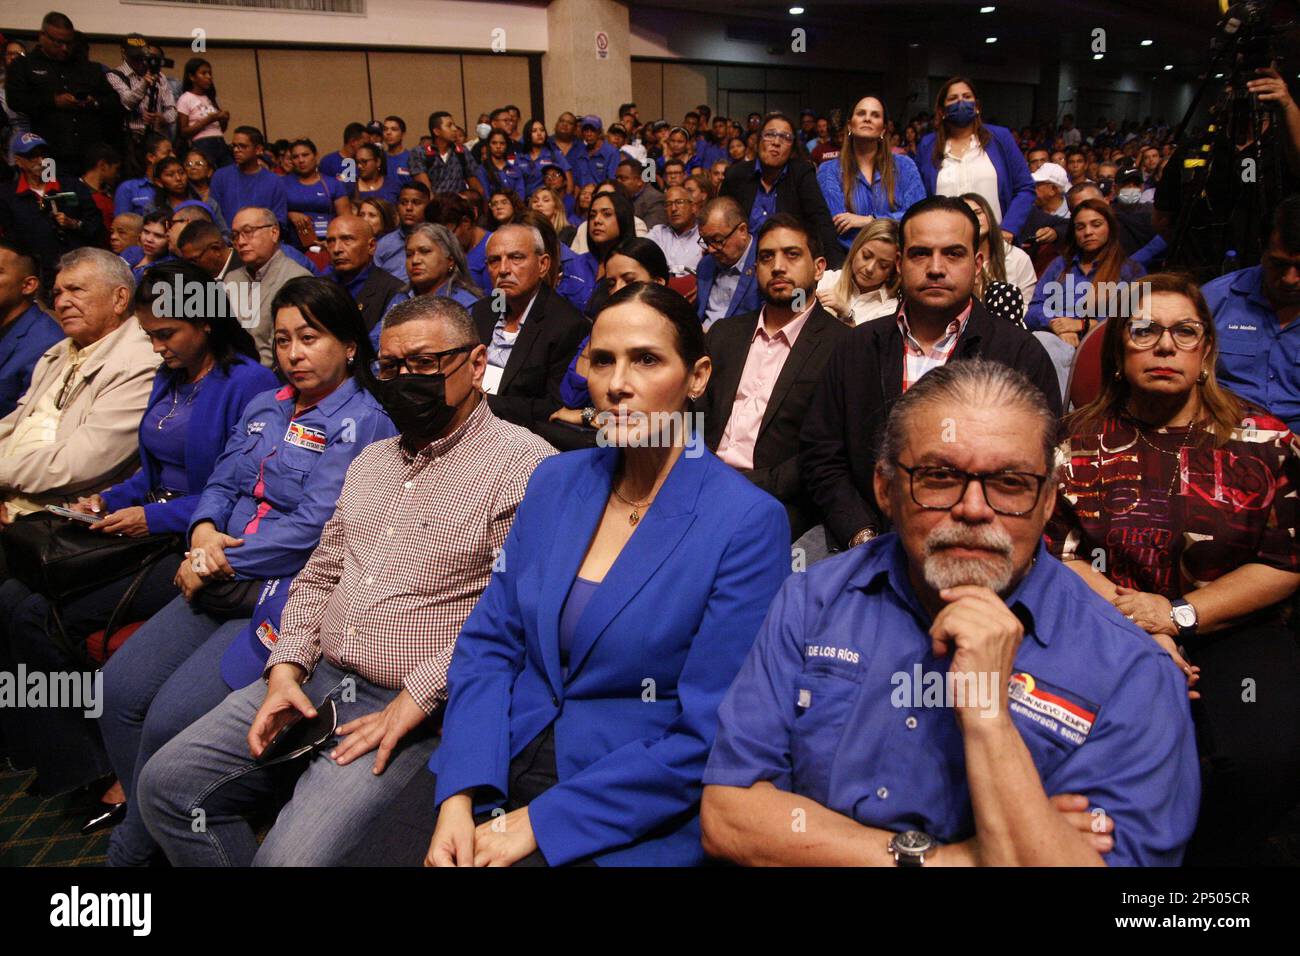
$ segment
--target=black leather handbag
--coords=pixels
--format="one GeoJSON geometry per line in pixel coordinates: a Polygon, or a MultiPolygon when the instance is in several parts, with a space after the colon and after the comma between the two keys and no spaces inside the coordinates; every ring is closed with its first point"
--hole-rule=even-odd
{"type": "Polygon", "coordinates": [[[52,602],[59,603],[75,598],[111,582],[139,574],[165,555],[181,551],[182,543],[180,535],[164,534],[139,537],[111,536],[95,533],[82,523],[44,511],[17,517],[0,535],[0,539],[10,575],[52,602]]]}

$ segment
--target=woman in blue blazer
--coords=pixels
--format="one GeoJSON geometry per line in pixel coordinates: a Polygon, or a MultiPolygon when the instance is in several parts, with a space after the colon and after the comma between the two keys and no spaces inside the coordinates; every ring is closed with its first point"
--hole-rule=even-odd
{"type": "Polygon", "coordinates": [[[780,504],[711,454],[703,445],[701,427],[686,435],[689,402],[704,392],[710,368],[698,319],[682,296],[663,286],[637,282],[611,297],[592,329],[589,386],[597,410],[607,414],[602,447],[551,457],[536,469],[505,546],[501,566],[460,633],[450,671],[442,743],[431,760],[439,814],[426,862],[433,865],[496,864],[692,865],[702,862],[698,817],[702,773],[715,733],[718,706],[755,637],[770,601],[789,571],[788,521],[780,504]],[[636,412],[660,417],[638,422],[636,412]]]}
{"type": "MultiPolygon", "coordinates": [[[[253,396],[275,385],[275,376],[258,363],[255,343],[228,306],[223,287],[195,266],[179,261],[152,267],[135,293],[135,318],[163,360],[139,429],[141,468],[133,477],[76,503],[75,510],[106,515],[94,530],[131,536],[184,531],[229,432],[253,396]],[[182,306],[194,288],[205,293],[192,299],[212,306],[197,315],[182,306]]],[[[108,773],[108,761],[96,728],[77,711],[50,709],[31,721],[15,711],[3,724],[8,746],[30,749],[31,761],[39,768],[42,792],[55,793],[88,784],[108,773]]],[[[80,666],[56,642],[47,599],[10,578],[0,589],[0,614],[6,622],[7,645],[0,654],[33,670],[68,671],[80,666]]],[[[73,644],[104,628],[133,584],[130,576],[103,585],[60,606],[60,623],[73,644]]],[[[178,551],[161,559],[144,575],[133,598],[117,612],[117,624],[145,620],[179,594],[173,581],[182,556],[178,551]]]]}
{"type": "Polygon", "coordinates": [[[916,162],[928,195],[960,195],[967,192],[978,192],[987,199],[999,215],[1003,235],[1008,243],[1013,243],[1033,205],[1036,190],[1025,159],[1008,128],[983,123],[979,103],[971,82],[963,77],[952,77],[940,88],[935,103],[936,131],[923,137],[916,151],[916,162]],[[980,187],[990,170],[985,155],[997,182],[980,187]],[[953,184],[941,182],[947,170],[953,176],[953,184]],[[963,163],[967,169],[958,172],[963,163]]]}

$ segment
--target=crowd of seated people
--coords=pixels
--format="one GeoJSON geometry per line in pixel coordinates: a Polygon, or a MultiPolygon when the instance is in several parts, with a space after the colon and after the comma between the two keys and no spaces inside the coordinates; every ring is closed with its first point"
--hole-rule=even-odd
{"type": "MultiPolygon", "coordinates": [[[[5,57],[6,154],[0,196],[0,671],[100,672],[103,707],[0,708],[0,754],[43,798],[76,791],[87,832],[109,829],[109,865],[904,865],[1163,865],[1261,862],[1300,785],[1297,492],[1300,475],[1300,193],[1271,208],[1259,258],[1201,285],[1166,267],[1172,131],[1163,121],[1003,125],[985,117],[974,81],[952,76],[925,110],[896,123],[881,90],[853,90],[843,109],[726,118],[702,105],[677,118],[642,120],[636,105],[544,121],[503,105],[465,126],[432,94],[426,134],[408,148],[406,118],[340,118],[341,138],[327,154],[299,130],[230,125],[211,62],[196,57],[151,110],[145,37],[126,37],[121,71],[91,63],[68,16],[50,12],[33,47],[5,57]],[[43,534],[106,550],[153,546],[143,560],[101,560],[78,590],[56,589],[28,545],[43,534]],[[73,125],[50,85],[76,73],[103,101],[73,125]]],[[[1266,69],[1251,90],[1300,125],[1282,79],[1266,69]]]]}

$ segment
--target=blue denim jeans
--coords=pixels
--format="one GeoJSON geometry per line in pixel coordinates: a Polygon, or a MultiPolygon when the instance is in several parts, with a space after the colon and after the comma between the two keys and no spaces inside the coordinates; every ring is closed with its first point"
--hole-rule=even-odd
{"type": "Polygon", "coordinates": [[[104,667],[104,710],[98,724],[111,764],[127,794],[127,814],[111,835],[107,857],[111,866],[146,866],[159,849],[140,819],[135,792],[137,772],[160,747],[195,720],[220,703],[231,690],[220,677],[219,663],[227,647],[248,623],[248,618],[224,622],[194,609],[178,596],[130,637],[104,667]]]}
{"type": "MultiPolygon", "coordinates": [[[[136,798],[146,826],[175,866],[328,866],[344,863],[351,848],[416,773],[422,773],[439,740],[435,722],[428,719],[402,740],[381,776],[373,774],[374,751],[340,767],[327,756],[333,745],[287,764],[262,768],[251,758],[246,735],[267,691],[264,682],[258,681],[234,693],[160,749],[139,773],[136,798]],[[289,788],[292,792],[260,847],[246,815],[270,807],[289,788]]],[[[316,705],[333,696],[337,707],[339,725],[386,707],[400,691],[376,686],[323,660],[302,688],[316,705]]]]}

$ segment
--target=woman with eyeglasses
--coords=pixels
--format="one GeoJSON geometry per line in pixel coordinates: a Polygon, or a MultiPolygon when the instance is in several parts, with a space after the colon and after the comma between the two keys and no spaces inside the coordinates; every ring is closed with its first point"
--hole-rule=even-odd
{"type": "Polygon", "coordinates": [[[1118,291],[1128,283],[1145,275],[1145,267],[1124,254],[1118,220],[1109,203],[1098,199],[1088,199],[1078,204],[1071,213],[1071,226],[1066,250],[1046,267],[1039,279],[1025,317],[1025,327],[1032,331],[1049,330],[1076,348],[1095,320],[1107,318],[1118,291]]]}
{"type": "Polygon", "coordinates": [[[294,226],[300,244],[304,249],[324,240],[331,220],[336,216],[350,214],[351,208],[347,186],[334,177],[321,175],[318,166],[318,149],[311,139],[301,138],[290,143],[289,154],[293,167],[293,173],[283,178],[289,222],[294,226]]]}
{"type": "Polygon", "coordinates": [[[181,594],[151,617],[104,667],[104,708],[99,725],[113,768],[126,790],[128,807],[108,846],[109,865],[147,865],[157,849],[132,801],[137,772],[157,749],[233,691],[259,679],[279,626],[279,612],[290,583],[309,558],[335,505],[349,464],[370,442],[395,435],[397,431],[369,390],[374,353],[358,308],[342,287],[326,278],[296,277],[284,284],[273,299],[275,365],[289,384],[253,397],[233,430],[187,522],[188,550],[175,579],[181,594]]]}
{"type": "Polygon", "coordinates": [[[380,198],[396,206],[401,186],[399,178],[395,175],[388,175],[386,154],[382,147],[372,143],[363,143],[357,147],[355,155],[357,178],[353,193],[353,199],[357,202],[371,198],[380,198]]]}
{"type": "Polygon", "coordinates": [[[420,223],[413,228],[405,243],[406,269],[411,297],[423,295],[439,295],[451,298],[468,309],[484,294],[473,282],[464,254],[455,237],[446,226],[430,223],[420,223]]]}
{"type": "MultiPolygon", "coordinates": [[[[1295,536],[1300,469],[1296,440],[1284,423],[1226,390],[1216,381],[1217,333],[1209,308],[1196,285],[1183,275],[1155,274],[1133,285],[1137,302],[1132,317],[1108,319],[1102,335],[1102,388],[1096,399],[1067,419],[1058,507],[1046,531],[1049,549],[1122,614],[1146,631],[1187,675],[1204,771],[1201,819],[1186,862],[1228,865],[1262,862],[1262,846],[1272,825],[1295,804],[1300,773],[1300,657],[1288,617],[1300,577],[1300,547],[1295,536]]],[[[1116,771],[1141,775],[1141,766],[1116,771]]]]}
{"type": "Polygon", "coordinates": [[[211,206],[210,191],[211,179],[215,169],[203,153],[195,149],[190,149],[184,156],[185,173],[191,187],[198,198],[211,206]]]}
{"type": "Polygon", "coordinates": [[[1033,205],[1035,189],[1024,155],[1007,128],[986,123],[982,119],[980,103],[970,79],[956,75],[940,87],[934,103],[934,130],[926,135],[916,147],[915,159],[928,194],[956,196],[971,192],[978,192],[988,201],[1008,243],[1013,243],[1033,205]]]}

